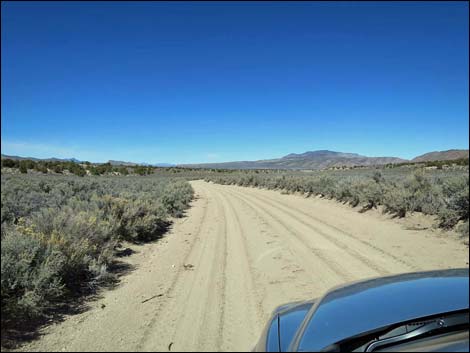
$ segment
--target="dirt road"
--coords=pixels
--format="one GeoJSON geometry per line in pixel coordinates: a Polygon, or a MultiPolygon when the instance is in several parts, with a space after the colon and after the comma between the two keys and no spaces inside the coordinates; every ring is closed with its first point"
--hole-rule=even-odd
{"type": "Polygon", "coordinates": [[[254,345],[267,318],[274,307],[285,302],[316,297],[332,286],[357,279],[427,269],[458,267],[468,267],[468,249],[458,241],[438,236],[427,230],[406,230],[402,224],[361,213],[334,202],[281,194],[277,192],[232,186],[222,186],[196,180],[193,184],[197,197],[186,217],[177,221],[168,235],[157,243],[134,248],[138,252],[126,260],[137,268],[125,276],[117,289],[103,292],[102,298],[90,304],[90,309],[81,314],[69,317],[63,322],[47,328],[40,339],[25,346],[23,350],[50,351],[109,351],[250,350],[254,345]]]}

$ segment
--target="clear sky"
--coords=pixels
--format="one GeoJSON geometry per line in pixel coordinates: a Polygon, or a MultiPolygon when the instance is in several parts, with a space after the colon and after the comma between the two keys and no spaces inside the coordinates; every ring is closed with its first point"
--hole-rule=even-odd
{"type": "Polygon", "coordinates": [[[322,3],[284,2],[256,3],[69,2],[2,2],[1,29],[1,123],[2,153],[38,157],[70,157],[98,162],[114,159],[153,163],[160,162],[182,163],[264,159],[312,150],[325,149],[376,156],[394,156],[409,158],[429,151],[468,147],[469,109],[469,10],[467,2],[322,3]]]}

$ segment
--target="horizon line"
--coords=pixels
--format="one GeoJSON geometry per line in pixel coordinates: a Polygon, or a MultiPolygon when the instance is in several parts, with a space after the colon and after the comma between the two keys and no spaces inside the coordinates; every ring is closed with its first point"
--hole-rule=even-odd
{"type": "Polygon", "coordinates": [[[105,161],[95,161],[87,159],[83,159],[75,157],[57,157],[53,156],[49,157],[39,157],[31,155],[27,156],[16,154],[1,153],[1,156],[6,158],[10,157],[14,157],[26,159],[33,159],[46,160],[50,159],[67,160],[75,160],[79,162],[87,162],[101,164],[109,163],[110,161],[114,161],[126,163],[143,164],[153,165],[162,164],[173,166],[188,165],[211,164],[236,163],[237,162],[253,162],[270,160],[275,159],[280,159],[292,154],[298,155],[310,152],[321,152],[321,151],[338,153],[355,154],[362,157],[373,158],[398,158],[406,161],[410,161],[425,154],[439,152],[444,152],[456,150],[465,150],[469,151],[469,147],[465,148],[453,148],[441,150],[434,150],[420,154],[411,158],[405,158],[398,156],[379,156],[375,155],[373,156],[352,152],[335,151],[326,149],[310,150],[298,153],[292,152],[279,157],[259,159],[241,160],[235,160],[215,162],[214,161],[202,162],[180,163],[174,162],[148,162],[146,161],[142,162],[127,160],[114,159],[110,158],[105,161]]]}

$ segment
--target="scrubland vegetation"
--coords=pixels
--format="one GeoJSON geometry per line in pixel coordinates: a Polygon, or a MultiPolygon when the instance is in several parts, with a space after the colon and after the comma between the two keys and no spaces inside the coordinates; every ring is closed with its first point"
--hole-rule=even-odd
{"type": "Polygon", "coordinates": [[[27,174],[29,170],[45,174],[73,174],[78,176],[93,175],[104,175],[108,174],[121,175],[127,175],[131,174],[142,175],[148,175],[152,173],[155,168],[150,166],[132,165],[134,166],[112,165],[108,163],[93,164],[89,162],[80,162],[80,163],[69,161],[70,162],[58,161],[35,161],[26,159],[24,160],[17,160],[5,158],[2,158],[2,168],[10,168],[18,171],[23,174],[27,174]]]}
{"type": "Polygon", "coordinates": [[[354,207],[360,206],[362,211],[383,206],[383,211],[400,217],[412,212],[421,212],[428,215],[436,216],[437,221],[436,225],[446,229],[454,228],[464,236],[468,237],[469,212],[469,184],[468,167],[463,167],[451,170],[427,170],[423,168],[388,168],[341,171],[298,172],[240,171],[236,173],[208,176],[206,180],[221,184],[230,185],[250,186],[278,190],[291,193],[301,193],[310,196],[318,196],[336,200],[349,204],[354,207]]]}
{"type": "Polygon", "coordinates": [[[167,228],[171,216],[180,217],[194,195],[191,186],[184,179],[151,176],[105,177],[92,177],[81,178],[74,176],[2,174],[1,181],[1,301],[2,321],[28,319],[41,316],[68,295],[91,289],[112,279],[113,275],[109,269],[122,241],[138,243],[155,239],[167,228]]]}
{"type": "Polygon", "coordinates": [[[187,178],[202,178],[213,173],[224,173],[235,172],[235,170],[213,169],[207,169],[179,167],[159,167],[147,165],[113,165],[109,163],[71,162],[73,161],[52,161],[42,160],[36,161],[26,159],[22,160],[2,158],[1,163],[2,173],[9,174],[37,174],[60,175],[74,175],[82,177],[89,176],[130,176],[134,175],[143,176],[150,175],[167,176],[171,177],[175,176],[187,178]]]}

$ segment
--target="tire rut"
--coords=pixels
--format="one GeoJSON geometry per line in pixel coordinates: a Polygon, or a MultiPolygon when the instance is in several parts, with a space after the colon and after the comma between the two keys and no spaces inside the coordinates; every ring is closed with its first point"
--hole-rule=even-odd
{"type": "MultiPolygon", "coordinates": [[[[232,190],[229,193],[249,206],[255,211],[259,212],[260,210],[271,218],[274,222],[279,224],[286,232],[290,234],[301,244],[300,246],[308,250],[317,258],[333,273],[344,281],[351,281],[357,279],[333,259],[329,258],[323,254],[321,250],[308,245],[301,235],[292,229],[277,217],[263,207],[258,203],[257,208],[252,205],[257,203],[251,200],[251,203],[245,199],[246,195],[242,196],[232,190]]],[[[301,255],[307,264],[311,263],[310,259],[304,255],[301,255]]],[[[308,269],[316,267],[314,266],[304,266],[308,269]]],[[[318,277],[313,276],[314,280],[318,280],[318,277]]],[[[296,247],[300,250],[298,244],[296,247]]]]}
{"type": "MultiPolygon", "coordinates": [[[[217,203],[217,207],[221,216],[222,220],[219,224],[218,230],[216,237],[215,253],[213,254],[212,268],[211,268],[208,291],[205,301],[204,308],[217,307],[214,311],[205,310],[200,327],[202,329],[198,337],[197,346],[199,351],[213,349],[210,344],[212,337],[216,337],[215,346],[216,344],[216,351],[221,351],[223,342],[222,340],[224,328],[226,293],[226,283],[227,251],[227,221],[226,212],[220,200],[217,203]],[[215,283],[215,288],[211,288],[211,280],[217,279],[215,283]],[[224,257],[220,262],[220,256],[224,257]]],[[[201,257],[210,255],[202,251],[201,257]]],[[[217,194],[214,198],[219,198],[217,194]]]]}
{"type": "MultiPolygon", "coordinates": [[[[375,251],[395,262],[400,264],[406,267],[412,271],[418,271],[422,269],[410,263],[380,248],[364,240],[358,238],[352,234],[338,227],[328,223],[318,218],[311,214],[309,214],[302,210],[296,207],[291,208],[308,218],[310,218],[319,223],[334,230],[335,231],[352,240],[360,243],[367,248],[375,251]]],[[[269,200],[285,207],[289,207],[287,205],[283,205],[278,201],[271,198],[265,195],[261,196],[258,193],[258,196],[269,200]]]]}
{"type": "MultiPolygon", "coordinates": [[[[164,300],[159,303],[151,320],[148,325],[145,329],[141,338],[135,348],[136,351],[141,351],[149,339],[152,331],[155,325],[162,314],[161,310],[164,305],[167,304],[169,298],[173,298],[175,289],[179,281],[181,281],[181,276],[184,268],[179,267],[179,268],[170,285],[163,293],[162,297],[164,300]]],[[[194,234],[195,234],[191,243],[190,248],[184,259],[183,263],[186,263],[188,259],[193,253],[196,245],[199,241],[201,237],[201,232],[203,228],[207,221],[209,202],[206,196],[206,201],[204,205],[204,210],[203,215],[197,229],[194,234]]]]}
{"type": "Polygon", "coordinates": [[[260,199],[267,204],[276,209],[287,214],[292,218],[298,222],[311,229],[316,233],[320,235],[332,243],[336,246],[342,249],[357,260],[361,262],[366,266],[377,273],[377,274],[382,276],[391,274],[392,272],[377,264],[373,262],[369,259],[361,254],[357,251],[348,246],[333,236],[330,235],[310,223],[303,220],[294,213],[288,210],[287,207],[278,202],[269,199],[261,196],[256,197],[254,196],[255,199],[260,199]]]}
{"type": "Polygon", "coordinates": [[[232,350],[235,348],[246,350],[252,348],[248,346],[244,347],[240,346],[240,342],[254,342],[256,337],[253,335],[261,324],[262,315],[259,311],[259,307],[256,298],[256,293],[253,281],[251,268],[245,242],[244,231],[238,218],[238,214],[222,192],[219,192],[219,196],[225,209],[225,213],[232,222],[227,223],[228,228],[227,235],[227,246],[231,248],[231,253],[226,256],[226,270],[227,278],[241,278],[240,282],[229,282],[228,285],[225,298],[224,313],[222,331],[220,337],[223,337],[223,344],[220,348],[227,350],[232,350]]]}

